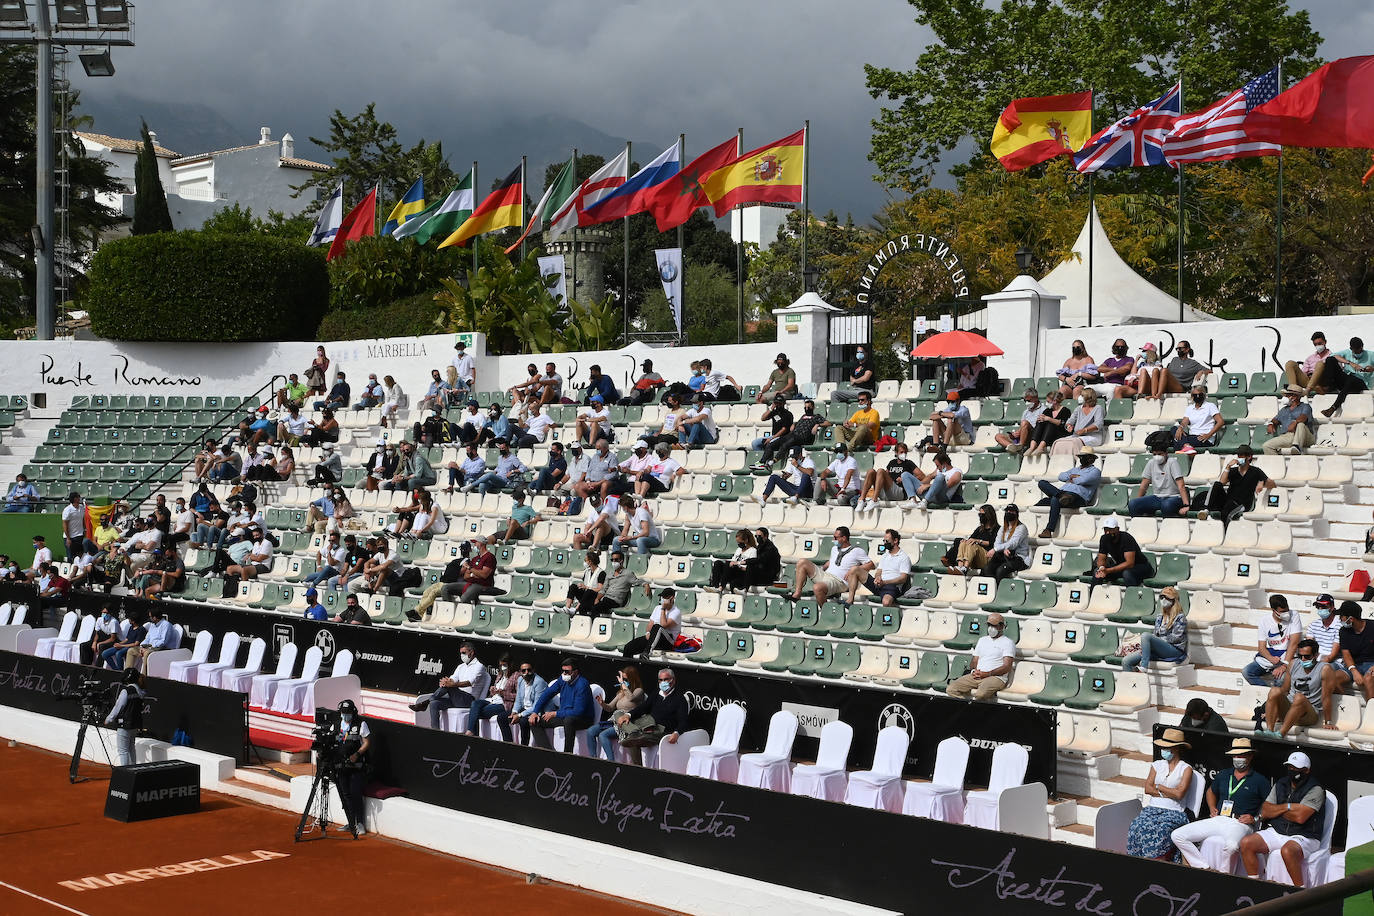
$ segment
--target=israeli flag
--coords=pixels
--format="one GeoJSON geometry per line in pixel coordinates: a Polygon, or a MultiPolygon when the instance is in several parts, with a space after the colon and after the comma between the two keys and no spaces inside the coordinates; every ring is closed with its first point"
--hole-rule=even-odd
{"type": "Polygon", "coordinates": [[[342,222],[342,204],[343,182],[341,181],[324,204],[307,244],[312,247],[332,244],[342,222]]]}

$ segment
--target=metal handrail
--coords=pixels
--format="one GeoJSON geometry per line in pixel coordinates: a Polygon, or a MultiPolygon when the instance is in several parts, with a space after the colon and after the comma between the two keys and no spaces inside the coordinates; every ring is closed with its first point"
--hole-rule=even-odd
{"type": "Polygon", "coordinates": [[[1369,869],[1317,887],[1297,890],[1284,896],[1231,911],[1225,916],[1292,916],[1363,893],[1374,890],[1374,869],[1369,869]]]}

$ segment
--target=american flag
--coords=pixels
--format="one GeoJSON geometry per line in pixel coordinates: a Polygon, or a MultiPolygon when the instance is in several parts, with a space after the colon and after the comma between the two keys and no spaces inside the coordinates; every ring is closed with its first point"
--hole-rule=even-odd
{"type": "Polygon", "coordinates": [[[1204,110],[1181,116],[1164,142],[1164,155],[1169,164],[1226,160],[1244,157],[1276,155],[1281,151],[1281,145],[1249,139],[1243,123],[1251,110],[1278,96],[1279,91],[1278,72],[1276,68],[1254,79],[1204,110]]]}
{"type": "Polygon", "coordinates": [[[1165,136],[1170,133],[1181,111],[1181,83],[1176,83],[1165,95],[1143,106],[1094,135],[1074,157],[1076,169],[1082,173],[1127,166],[1153,166],[1166,164],[1162,148],[1165,136]]]}

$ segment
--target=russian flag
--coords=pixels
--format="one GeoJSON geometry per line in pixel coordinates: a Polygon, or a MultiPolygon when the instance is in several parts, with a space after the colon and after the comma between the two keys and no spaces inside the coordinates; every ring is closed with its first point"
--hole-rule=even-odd
{"type": "Polygon", "coordinates": [[[580,213],[578,226],[590,226],[646,211],[649,194],[659,185],[678,174],[681,165],[677,143],[673,144],[651,162],[639,170],[636,174],[614,191],[580,213]]]}

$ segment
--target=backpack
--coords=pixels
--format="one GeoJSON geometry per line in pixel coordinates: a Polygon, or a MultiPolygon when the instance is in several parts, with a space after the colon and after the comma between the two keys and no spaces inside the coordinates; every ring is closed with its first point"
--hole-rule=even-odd
{"type": "Polygon", "coordinates": [[[1171,448],[1173,443],[1173,438],[1172,433],[1168,430],[1156,430],[1148,435],[1145,440],[1144,445],[1147,452],[1152,451],[1157,448],[1161,448],[1167,450],[1171,448]]]}

